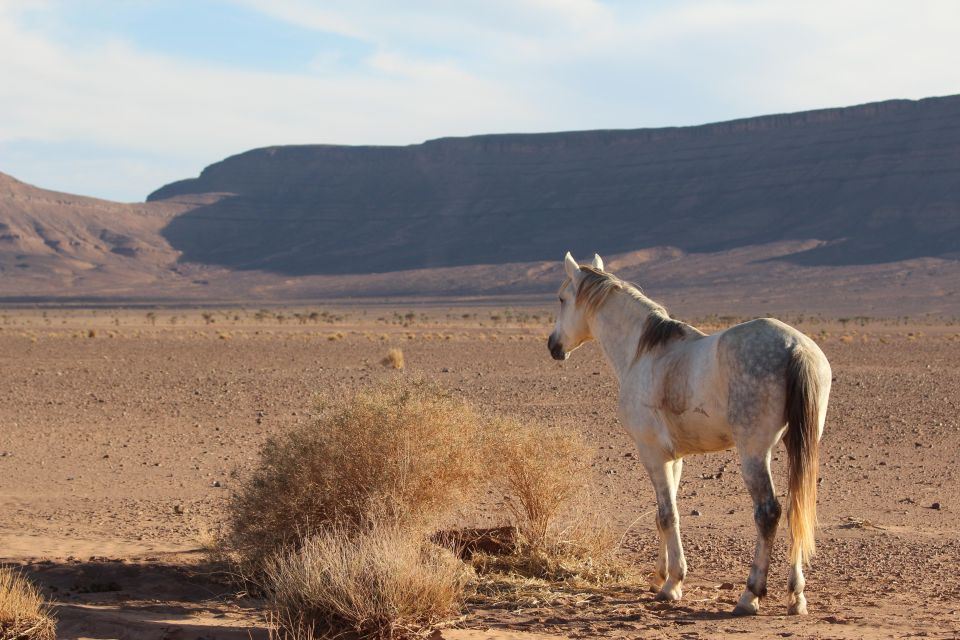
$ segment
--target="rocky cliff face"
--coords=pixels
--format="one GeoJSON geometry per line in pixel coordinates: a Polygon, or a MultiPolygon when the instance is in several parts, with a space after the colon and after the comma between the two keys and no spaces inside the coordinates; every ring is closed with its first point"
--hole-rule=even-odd
{"type": "Polygon", "coordinates": [[[212,192],[233,194],[173,219],[162,233],[186,260],[238,269],[259,269],[286,274],[359,273],[416,268],[556,259],[564,251],[614,253],[667,244],[691,252],[708,252],[777,241],[819,239],[829,243],[788,258],[806,264],[866,264],[929,256],[960,256],[960,96],[912,101],[902,100],[680,128],[482,136],[436,140],[405,147],[290,146],[252,150],[207,167],[198,178],[169,184],[150,195],[149,200],[212,192]]]}

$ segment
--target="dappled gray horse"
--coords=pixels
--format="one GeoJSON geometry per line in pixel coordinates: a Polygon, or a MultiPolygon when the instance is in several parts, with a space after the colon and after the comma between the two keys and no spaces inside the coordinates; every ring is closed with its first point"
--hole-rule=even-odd
{"type": "Polygon", "coordinates": [[[758,535],[751,572],[734,614],[755,614],[765,593],[770,556],[781,512],[770,473],[771,450],[783,438],[789,462],[788,511],[791,567],[788,583],[788,613],[806,614],[802,568],[814,551],[819,437],[822,433],[831,385],[831,367],[819,347],[803,333],[775,319],[753,320],[709,336],[691,326],[670,318],[663,307],[644,296],[637,288],[606,272],[598,255],[590,265],[578,265],[568,252],[564,261],[567,278],[559,290],[560,311],[548,344],[552,357],[561,361],[587,340],[596,339],[619,380],[619,414],[655,487],[660,548],[655,573],[658,600],[680,600],[686,565],[681,542],[676,498],[684,456],[736,447],[741,458],[742,473],[753,502],[758,535]]]}

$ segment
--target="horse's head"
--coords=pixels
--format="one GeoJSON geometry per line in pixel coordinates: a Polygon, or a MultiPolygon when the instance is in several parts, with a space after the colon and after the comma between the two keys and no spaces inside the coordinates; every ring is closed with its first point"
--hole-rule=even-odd
{"type": "MultiPolygon", "coordinates": [[[[577,304],[576,296],[585,273],[568,251],[563,262],[567,277],[558,293],[560,308],[554,328],[548,340],[548,347],[553,358],[557,360],[565,360],[573,350],[593,337],[587,322],[587,311],[577,304]]],[[[599,255],[595,254],[590,267],[599,271],[603,271],[603,262],[599,255]]]]}

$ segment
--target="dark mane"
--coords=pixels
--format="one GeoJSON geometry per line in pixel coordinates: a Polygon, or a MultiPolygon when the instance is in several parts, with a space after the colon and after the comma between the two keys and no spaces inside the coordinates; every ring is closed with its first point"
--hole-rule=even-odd
{"type": "Polygon", "coordinates": [[[681,340],[693,335],[700,336],[704,335],[701,331],[685,323],[671,318],[666,315],[655,311],[649,314],[644,324],[644,328],[640,337],[637,349],[637,357],[657,347],[676,340],[681,340]]]}

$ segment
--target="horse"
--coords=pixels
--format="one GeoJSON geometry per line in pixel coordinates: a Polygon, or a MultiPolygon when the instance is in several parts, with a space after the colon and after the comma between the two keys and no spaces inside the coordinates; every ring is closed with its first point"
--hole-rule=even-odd
{"type": "Polygon", "coordinates": [[[554,360],[566,360],[574,350],[591,339],[596,340],[619,381],[618,416],[636,445],[641,460],[654,486],[657,501],[656,522],[660,543],[653,581],[657,601],[680,601],[686,570],[676,500],[684,456],[736,448],[741,460],[743,478],[753,502],[757,537],[752,567],[733,615],[755,615],[766,593],[769,563],[782,508],[775,494],[770,467],[772,449],[783,439],[789,462],[787,507],[790,538],[790,565],[787,606],[789,614],[807,614],[803,568],[815,551],[816,504],[819,442],[824,426],[832,378],[829,362],[814,341],[796,329],[774,318],[755,319],[711,335],[670,317],[663,306],[646,297],[637,287],[605,271],[602,259],[596,254],[590,264],[578,264],[568,251],[564,260],[566,278],[558,291],[560,309],[547,345],[554,360]]]}

